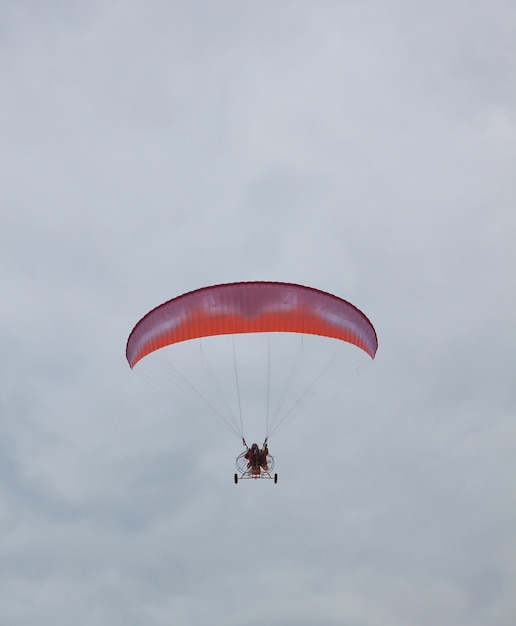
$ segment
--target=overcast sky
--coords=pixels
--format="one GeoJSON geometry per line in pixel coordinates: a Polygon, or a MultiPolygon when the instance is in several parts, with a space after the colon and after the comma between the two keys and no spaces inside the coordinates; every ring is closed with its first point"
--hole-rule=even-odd
{"type": "Polygon", "coordinates": [[[516,619],[516,447],[514,361],[516,349],[516,10],[513,2],[281,0],[43,2],[4,0],[0,3],[0,270],[1,274],[0,447],[0,623],[12,626],[200,626],[205,624],[291,626],[512,626],[516,619]],[[304,415],[270,439],[280,480],[233,484],[234,460],[242,444],[218,424],[181,411],[172,393],[162,394],[124,360],[127,336],[138,319],[160,302],[205,285],[244,280],[288,280],[335,293],[359,306],[377,326],[379,353],[337,398],[304,415]]]}

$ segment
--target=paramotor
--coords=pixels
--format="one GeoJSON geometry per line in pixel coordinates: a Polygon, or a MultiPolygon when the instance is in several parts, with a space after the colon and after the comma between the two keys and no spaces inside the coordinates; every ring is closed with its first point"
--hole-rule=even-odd
{"type": "MultiPolygon", "coordinates": [[[[237,391],[238,405],[236,420],[227,421],[226,409],[219,409],[203,394],[204,382],[199,385],[186,378],[186,365],[176,362],[169,371],[179,393],[190,394],[197,404],[192,412],[213,413],[244,441],[244,414],[248,409],[247,405],[242,408],[240,389],[241,384],[235,340],[236,336],[258,336],[295,335],[302,338],[313,336],[354,346],[373,360],[379,347],[376,332],[367,316],[351,303],[329,293],[310,287],[290,283],[257,281],[232,283],[204,287],[173,298],[151,310],[135,326],[129,336],[126,348],[126,358],[131,368],[135,367],[141,360],[165,348],[187,343],[199,343],[200,367],[206,374],[206,342],[219,338],[230,337],[229,357],[210,371],[212,379],[225,376],[224,369],[230,359],[234,364],[234,378],[234,385],[237,391]]],[[[298,412],[300,405],[299,399],[278,411],[275,421],[270,417],[271,379],[278,378],[271,364],[272,348],[270,338],[267,342],[267,371],[264,376],[267,382],[266,396],[267,400],[265,434],[265,441],[288,416],[298,412]]],[[[248,463],[247,450],[237,457],[237,470],[234,479],[265,477],[277,479],[271,472],[274,461],[269,454],[264,466],[260,466],[260,474],[248,463]]],[[[278,370],[285,378],[285,386],[291,386],[291,379],[305,347],[302,342],[292,360],[292,365],[278,370]]],[[[313,376],[318,383],[325,376],[330,380],[335,376],[330,363],[313,376]]],[[[310,396],[313,384],[302,379],[300,396],[303,401],[310,396]]],[[[278,392],[279,404],[284,404],[284,397],[278,392]]],[[[244,351],[247,357],[251,351],[246,347],[244,351]]],[[[215,386],[220,387],[218,380],[215,386]]]]}

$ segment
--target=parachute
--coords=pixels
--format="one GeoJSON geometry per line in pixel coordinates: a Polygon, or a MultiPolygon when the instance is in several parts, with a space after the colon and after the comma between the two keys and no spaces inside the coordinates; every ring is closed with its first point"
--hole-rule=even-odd
{"type": "MultiPolygon", "coordinates": [[[[232,354],[238,401],[237,417],[231,424],[226,421],[227,408],[217,408],[205,394],[206,381],[202,382],[196,375],[186,381],[184,363],[176,360],[165,374],[174,380],[174,385],[197,402],[197,408],[192,409],[193,414],[201,409],[218,415],[239,437],[243,437],[243,422],[235,341],[236,336],[268,336],[266,361],[267,401],[269,406],[271,378],[277,377],[271,371],[271,337],[287,335],[304,337],[313,336],[356,347],[371,359],[375,358],[378,346],[377,333],[367,316],[351,303],[334,295],[311,287],[288,283],[259,281],[233,283],[210,286],[186,293],[159,305],[144,316],[135,326],[129,336],[126,348],[126,358],[131,368],[155,353],[174,349],[179,356],[178,344],[199,343],[199,371],[206,370],[206,355],[209,351],[201,340],[230,336],[231,350],[225,354],[232,354]]],[[[298,411],[300,399],[310,399],[312,382],[302,381],[298,398],[277,417],[275,429],[290,415],[298,411]]],[[[295,347],[291,365],[281,368],[288,383],[304,348],[302,343],[295,347]]],[[[330,359],[313,378],[335,378],[330,359]]],[[[210,378],[229,376],[223,372],[223,364],[217,364],[211,371],[210,378]]],[[[269,424],[269,408],[267,407],[266,437],[270,435],[272,428],[269,424]]],[[[243,347],[247,357],[253,350],[250,343],[243,347]]]]}
{"type": "Polygon", "coordinates": [[[335,296],[310,287],[279,282],[250,282],[218,285],[199,289],[170,300],[152,310],[139,321],[132,331],[127,342],[126,356],[131,368],[148,354],[171,344],[208,336],[243,333],[272,332],[295,332],[330,337],[351,343],[365,351],[373,359],[378,347],[376,331],[367,317],[352,304],[335,296]]]}

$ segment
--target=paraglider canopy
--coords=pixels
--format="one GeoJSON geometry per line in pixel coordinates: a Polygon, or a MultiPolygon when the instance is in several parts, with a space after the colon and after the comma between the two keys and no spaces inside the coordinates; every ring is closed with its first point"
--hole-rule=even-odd
{"type": "Polygon", "coordinates": [[[147,355],[166,346],[187,340],[216,335],[247,333],[274,332],[300,333],[330,337],[353,344],[374,358],[378,347],[377,335],[369,319],[354,305],[334,295],[309,287],[290,283],[272,282],[239,282],[206,287],[184,294],[162,304],[151,311],[136,324],[129,337],[126,349],[126,356],[131,368],[147,355]]]}

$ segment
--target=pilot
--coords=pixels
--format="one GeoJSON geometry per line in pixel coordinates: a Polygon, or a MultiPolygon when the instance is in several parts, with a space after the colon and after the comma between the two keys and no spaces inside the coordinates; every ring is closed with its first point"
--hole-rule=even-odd
{"type": "Polygon", "coordinates": [[[268,448],[266,442],[261,450],[258,445],[259,444],[253,443],[251,447],[248,450],[245,456],[248,460],[248,468],[252,468],[254,473],[259,473],[259,469],[260,467],[267,471],[268,469],[267,462],[268,448]],[[258,469],[258,472],[254,471],[258,469]]]}

